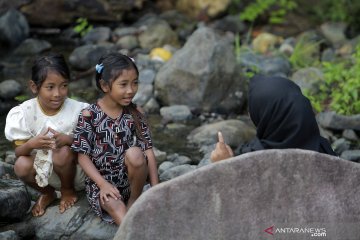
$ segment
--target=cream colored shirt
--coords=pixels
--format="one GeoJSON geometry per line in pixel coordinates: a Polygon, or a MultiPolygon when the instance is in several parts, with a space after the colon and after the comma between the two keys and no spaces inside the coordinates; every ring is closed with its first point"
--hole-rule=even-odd
{"type": "MultiPolygon", "coordinates": [[[[38,103],[37,98],[28,100],[10,110],[6,118],[5,135],[8,140],[14,142],[17,146],[45,131],[50,127],[59,132],[66,134],[71,134],[76,126],[79,114],[81,110],[88,106],[88,104],[68,98],[65,101],[60,111],[55,115],[49,116],[44,113],[38,103]]],[[[48,183],[48,178],[52,172],[52,150],[36,150],[36,153],[34,161],[34,167],[37,173],[36,180],[39,186],[44,188],[48,183]]]]}

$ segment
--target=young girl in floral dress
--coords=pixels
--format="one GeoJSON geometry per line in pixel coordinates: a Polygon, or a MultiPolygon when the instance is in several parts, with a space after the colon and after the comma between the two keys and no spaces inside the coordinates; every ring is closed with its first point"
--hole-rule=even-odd
{"type": "Polygon", "coordinates": [[[111,53],[102,57],[96,67],[96,86],[105,94],[98,101],[81,112],[75,132],[72,149],[79,153],[79,163],[87,175],[86,184],[87,199],[97,215],[107,222],[114,222],[119,225],[128,209],[140,195],[148,177],[152,187],[158,183],[157,166],[152,146],[152,141],[147,123],[142,113],[138,111],[132,100],[138,90],[138,70],[132,59],[119,53],[111,53]]]}

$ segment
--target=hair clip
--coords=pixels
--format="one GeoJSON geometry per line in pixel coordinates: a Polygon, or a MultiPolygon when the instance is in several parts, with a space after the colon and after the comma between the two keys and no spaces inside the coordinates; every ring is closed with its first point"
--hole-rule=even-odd
{"type": "Polygon", "coordinates": [[[101,64],[96,64],[95,68],[97,73],[99,73],[100,74],[104,67],[102,62],[101,64]]]}
{"type": "Polygon", "coordinates": [[[131,61],[135,63],[135,62],[134,58],[128,56],[128,57],[131,61]]]}

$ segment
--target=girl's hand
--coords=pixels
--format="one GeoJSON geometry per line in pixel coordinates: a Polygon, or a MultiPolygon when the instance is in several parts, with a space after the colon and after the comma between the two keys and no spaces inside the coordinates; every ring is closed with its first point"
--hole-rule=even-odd
{"type": "Polygon", "coordinates": [[[46,131],[45,133],[42,133],[30,139],[28,142],[30,145],[32,149],[41,149],[48,150],[55,149],[55,141],[52,136],[49,136],[46,131]]]}
{"type": "Polygon", "coordinates": [[[105,204],[105,202],[109,201],[109,197],[116,199],[114,200],[121,199],[121,195],[118,189],[113,185],[106,181],[103,181],[105,182],[101,185],[99,185],[100,191],[100,200],[102,204],[105,204]]]}
{"type": "Polygon", "coordinates": [[[49,127],[48,129],[48,133],[52,135],[55,142],[55,144],[56,148],[60,148],[66,145],[71,145],[73,139],[72,138],[72,137],[63,133],[58,132],[55,130],[49,127]]]}

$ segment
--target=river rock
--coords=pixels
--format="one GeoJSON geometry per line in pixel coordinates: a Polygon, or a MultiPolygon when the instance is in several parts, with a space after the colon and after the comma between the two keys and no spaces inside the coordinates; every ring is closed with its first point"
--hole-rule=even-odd
{"type": "Polygon", "coordinates": [[[356,130],[360,130],[360,114],[346,116],[337,114],[336,113],[331,111],[332,112],[322,112],[317,115],[317,119],[319,123],[322,127],[331,129],[340,130],[351,129],[356,130]]]}
{"type": "Polygon", "coordinates": [[[194,143],[199,146],[215,144],[218,140],[218,136],[217,134],[220,130],[222,132],[225,142],[229,145],[235,148],[244,143],[251,140],[255,135],[255,127],[251,126],[240,120],[230,119],[231,120],[226,120],[208,124],[205,124],[191,131],[187,138],[190,143],[194,143]]]}
{"type": "Polygon", "coordinates": [[[29,33],[29,26],[27,21],[24,15],[20,12],[12,8],[9,9],[9,10],[4,13],[0,16],[0,43],[13,47],[18,45],[19,44],[28,37],[29,33]]]}
{"type": "Polygon", "coordinates": [[[0,221],[10,221],[19,220],[24,218],[30,206],[31,201],[26,189],[24,183],[18,180],[6,179],[0,179],[0,207],[1,211],[0,216],[0,221]]]}
{"type": "Polygon", "coordinates": [[[303,150],[289,149],[285,150],[265,150],[246,154],[227,160],[205,166],[154,187],[145,192],[134,204],[125,217],[113,240],[152,239],[162,240],[205,239],[209,240],[228,239],[264,239],[273,237],[277,239],[310,239],[312,235],[308,232],[296,233],[292,232],[282,233],[282,229],[316,228],[331,239],[350,239],[360,234],[360,229],[356,226],[360,219],[360,210],[358,205],[360,198],[360,164],[340,159],[336,157],[315,152],[303,150]]]}
{"type": "Polygon", "coordinates": [[[23,88],[22,87],[20,83],[15,80],[9,79],[10,80],[6,80],[0,83],[0,98],[7,99],[12,99],[17,96],[21,93],[23,88]]]}
{"type": "Polygon", "coordinates": [[[186,105],[192,108],[197,108],[208,111],[214,108],[232,92],[245,90],[233,87],[234,83],[241,80],[235,73],[236,64],[234,51],[230,39],[221,35],[212,29],[203,27],[196,30],[187,41],[183,48],[175,52],[172,58],[163,65],[159,70],[156,76],[155,85],[156,96],[163,105],[186,105]]]}

